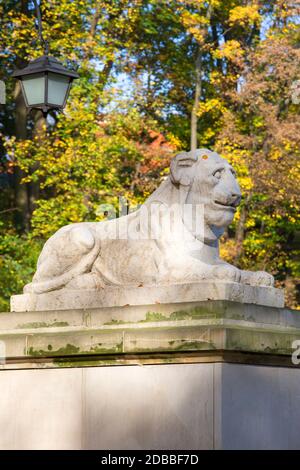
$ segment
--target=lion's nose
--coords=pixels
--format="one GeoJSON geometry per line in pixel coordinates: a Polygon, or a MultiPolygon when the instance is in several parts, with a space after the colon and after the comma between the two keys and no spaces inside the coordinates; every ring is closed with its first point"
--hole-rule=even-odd
{"type": "Polygon", "coordinates": [[[232,204],[235,208],[236,207],[240,204],[241,198],[241,194],[239,193],[232,193],[231,196],[231,206],[232,204]]]}

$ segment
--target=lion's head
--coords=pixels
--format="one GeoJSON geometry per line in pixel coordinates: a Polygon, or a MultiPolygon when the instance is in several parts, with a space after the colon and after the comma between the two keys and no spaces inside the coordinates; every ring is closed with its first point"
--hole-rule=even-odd
{"type": "Polygon", "coordinates": [[[200,149],[193,152],[183,152],[177,155],[171,162],[171,180],[173,184],[185,187],[187,194],[186,203],[196,205],[204,205],[204,221],[207,226],[219,229],[225,228],[232,222],[236,209],[240,202],[241,198],[241,194],[234,170],[230,164],[218,154],[207,149],[200,149]]]}

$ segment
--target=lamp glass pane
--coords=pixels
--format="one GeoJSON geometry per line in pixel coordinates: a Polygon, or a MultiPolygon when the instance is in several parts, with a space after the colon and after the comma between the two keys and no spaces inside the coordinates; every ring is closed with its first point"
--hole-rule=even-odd
{"type": "Polygon", "coordinates": [[[44,103],[45,97],[45,77],[43,73],[39,74],[29,75],[22,77],[23,86],[26,96],[29,107],[36,104],[40,104],[44,103]]]}
{"type": "Polygon", "coordinates": [[[63,106],[66,96],[68,90],[70,78],[66,76],[53,73],[48,73],[48,103],[54,105],[63,106]]]}

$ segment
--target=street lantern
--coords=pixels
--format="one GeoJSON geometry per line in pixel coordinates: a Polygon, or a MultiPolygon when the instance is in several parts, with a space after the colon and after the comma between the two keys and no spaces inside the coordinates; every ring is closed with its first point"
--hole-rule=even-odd
{"type": "Polygon", "coordinates": [[[25,103],[28,108],[34,108],[41,109],[45,114],[52,109],[62,109],[65,107],[72,81],[79,77],[77,73],[69,70],[53,57],[46,55],[31,62],[24,69],[15,71],[12,75],[20,80],[25,103]]]}
{"type": "Polygon", "coordinates": [[[61,110],[65,107],[72,81],[80,76],[77,73],[66,68],[56,59],[49,55],[48,43],[43,39],[42,30],[42,26],[40,9],[36,0],[34,0],[37,13],[39,33],[39,38],[44,46],[44,55],[36,60],[30,62],[24,69],[15,71],[12,75],[20,80],[23,94],[27,108],[41,109],[45,116],[49,110],[61,110]]]}

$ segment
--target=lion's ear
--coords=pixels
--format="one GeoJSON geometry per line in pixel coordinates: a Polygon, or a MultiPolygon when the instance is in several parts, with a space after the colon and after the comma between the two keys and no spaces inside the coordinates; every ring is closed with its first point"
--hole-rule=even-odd
{"type": "Polygon", "coordinates": [[[171,180],[174,184],[179,185],[188,186],[192,183],[193,177],[192,167],[197,161],[197,156],[195,152],[181,152],[172,159],[170,166],[170,172],[171,180]]]}

